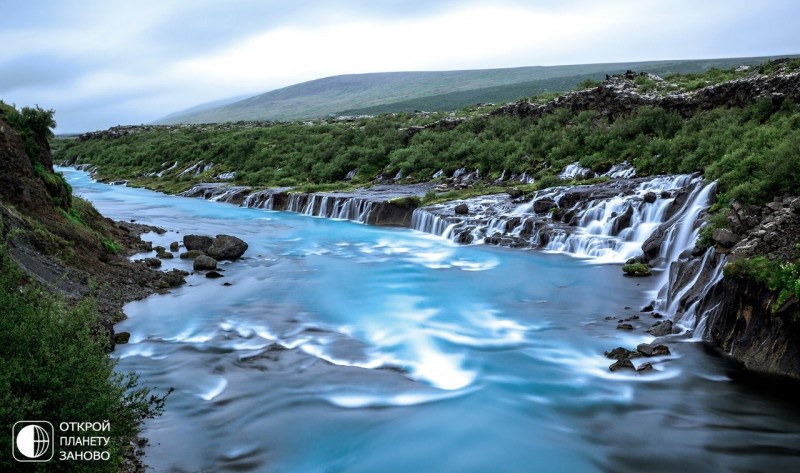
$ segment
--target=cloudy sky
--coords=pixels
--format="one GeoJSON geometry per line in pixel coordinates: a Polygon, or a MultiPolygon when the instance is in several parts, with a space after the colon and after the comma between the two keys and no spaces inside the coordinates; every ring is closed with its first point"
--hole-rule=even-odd
{"type": "Polygon", "coordinates": [[[650,60],[757,56],[800,53],[800,3],[795,0],[526,0],[258,0],[143,0],[124,2],[104,0],[0,0],[0,99],[19,106],[36,104],[55,109],[60,133],[100,129],[119,124],[148,123],[180,109],[218,99],[260,93],[307,80],[348,73],[417,70],[442,70],[650,60]]]}

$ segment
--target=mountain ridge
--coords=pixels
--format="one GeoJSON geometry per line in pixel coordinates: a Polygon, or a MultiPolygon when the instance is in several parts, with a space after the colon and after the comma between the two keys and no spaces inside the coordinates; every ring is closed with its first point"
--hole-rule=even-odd
{"type": "Polygon", "coordinates": [[[674,60],[546,66],[443,71],[410,71],[336,75],[303,82],[218,106],[211,102],[170,114],[154,122],[154,124],[192,124],[237,121],[281,121],[316,118],[332,115],[349,115],[405,112],[424,109],[428,111],[454,110],[485,102],[510,102],[527,96],[568,91],[587,79],[600,81],[608,74],[622,73],[630,69],[661,75],[700,72],[713,68],[729,68],[741,65],[754,65],[769,60],[769,57],[674,60]]]}

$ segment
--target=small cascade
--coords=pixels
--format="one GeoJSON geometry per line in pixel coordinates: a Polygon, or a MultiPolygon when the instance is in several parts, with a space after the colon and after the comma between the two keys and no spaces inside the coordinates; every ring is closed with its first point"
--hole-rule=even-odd
{"type": "Polygon", "coordinates": [[[435,235],[443,236],[448,232],[448,228],[451,224],[449,221],[422,208],[418,208],[413,211],[411,228],[418,231],[435,235]]]}
{"type": "Polygon", "coordinates": [[[242,206],[250,208],[260,208],[270,210],[274,210],[274,192],[270,190],[260,191],[249,194],[242,203],[242,206]]]}
{"type": "Polygon", "coordinates": [[[539,191],[527,203],[516,205],[501,197],[476,199],[464,201],[473,212],[466,216],[454,214],[455,202],[415,210],[412,225],[414,229],[448,238],[455,241],[475,243],[485,241],[512,246],[538,247],[547,251],[591,258],[596,262],[621,262],[642,255],[642,244],[667,222],[671,222],[669,242],[662,245],[663,251],[680,253],[693,246],[697,231],[695,221],[702,210],[708,208],[714,186],[703,186],[702,178],[693,175],[661,176],[650,179],[623,180],[593,186],[557,187],[539,191]]]}

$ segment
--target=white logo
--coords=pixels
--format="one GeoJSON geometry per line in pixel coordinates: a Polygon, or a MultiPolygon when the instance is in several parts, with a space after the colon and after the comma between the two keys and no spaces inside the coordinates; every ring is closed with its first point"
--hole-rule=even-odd
{"type": "Polygon", "coordinates": [[[45,462],[51,460],[53,456],[53,450],[54,432],[52,424],[46,421],[21,421],[14,424],[12,436],[14,440],[12,450],[14,459],[20,462],[45,462]]]}

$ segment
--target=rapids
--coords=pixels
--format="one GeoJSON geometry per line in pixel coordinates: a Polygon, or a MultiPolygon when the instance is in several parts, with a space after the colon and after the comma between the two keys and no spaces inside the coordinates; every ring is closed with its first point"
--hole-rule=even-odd
{"type": "MultiPolygon", "coordinates": [[[[352,471],[356,472],[467,471],[796,471],[800,465],[800,419],[795,400],[763,384],[749,384],[726,358],[710,356],[703,344],[686,340],[669,343],[672,355],[652,359],[654,371],[609,373],[605,350],[654,340],[642,330],[617,331],[617,319],[636,313],[660,291],[664,278],[625,279],[618,266],[560,254],[477,245],[463,246],[430,234],[164,195],[144,190],[96,183],[85,173],[61,168],[78,195],[88,198],[106,216],[156,225],[169,230],[163,235],[144,236],[163,247],[189,233],[234,234],[251,245],[243,260],[221,264],[225,278],[212,280],[198,274],[189,276],[185,286],[125,306],[128,317],[116,330],[132,332],[130,344],[117,346],[118,370],[136,370],[148,386],[175,387],[163,417],[147,422],[143,433],[151,440],[144,461],[155,471],[352,471]]],[[[318,203],[328,214],[346,217],[364,211],[331,201],[318,203]]],[[[691,221],[685,230],[676,222],[674,236],[689,238],[697,231],[691,221]]],[[[192,269],[189,260],[164,260],[164,268],[192,269]]],[[[618,244],[600,231],[592,234],[603,242],[602,250],[618,244]]],[[[695,197],[706,187],[698,183],[695,197]]]]}

